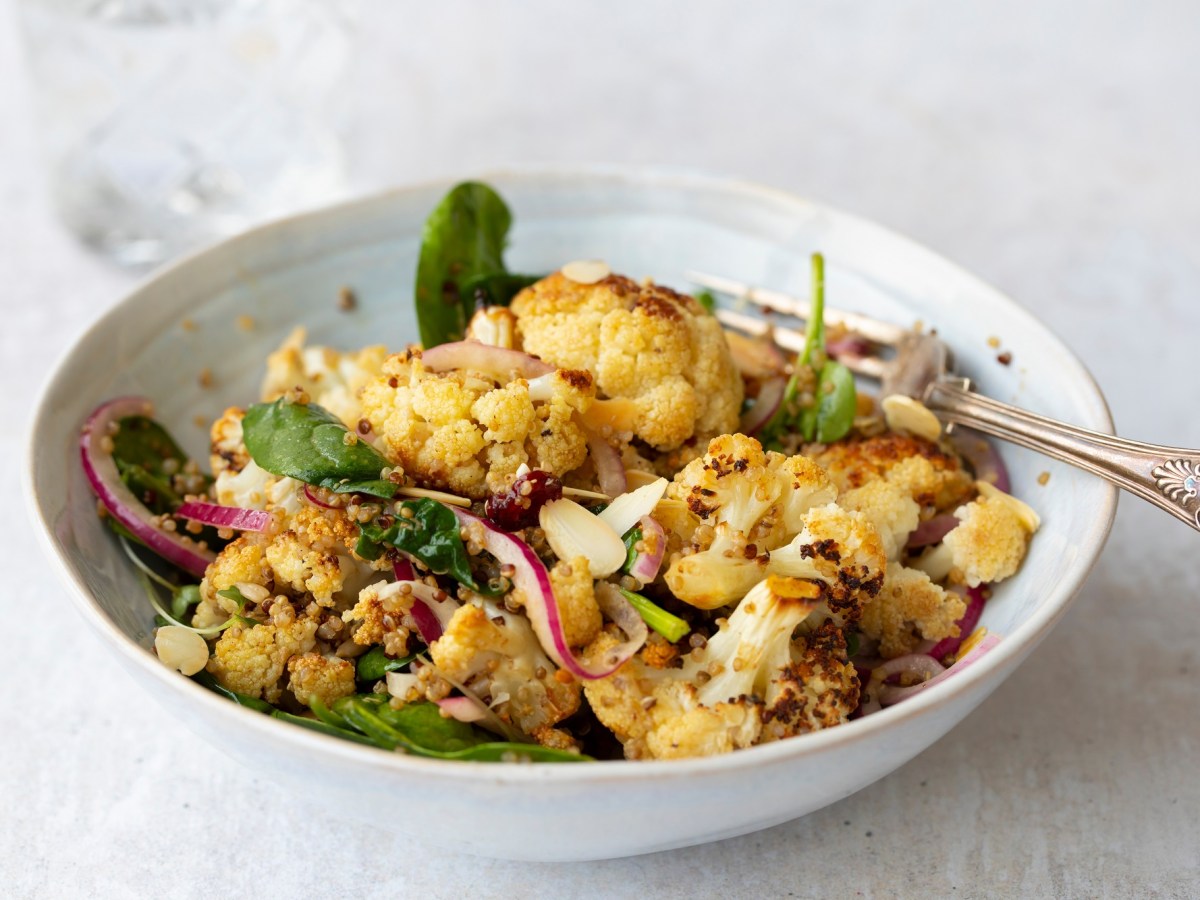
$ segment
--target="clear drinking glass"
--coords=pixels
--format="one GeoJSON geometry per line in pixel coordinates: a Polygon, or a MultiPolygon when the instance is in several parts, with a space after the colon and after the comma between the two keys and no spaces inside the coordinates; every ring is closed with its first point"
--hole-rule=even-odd
{"type": "Polygon", "coordinates": [[[34,100],[47,158],[53,199],[64,222],[87,243],[125,265],[149,265],[261,219],[327,200],[345,191],[345,96],[356,12],[349,3],[332,0],[20,0],[34,100]]]}

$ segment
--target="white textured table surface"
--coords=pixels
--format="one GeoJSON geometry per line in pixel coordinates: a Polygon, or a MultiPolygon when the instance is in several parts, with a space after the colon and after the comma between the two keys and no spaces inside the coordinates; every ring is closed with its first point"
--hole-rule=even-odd
{"type": "MultiPolygon", "coordinates": [[[[238,767],[147,701],[75,615],[29,534],[17,477],[33,397],[54,357],[133,281],[80,250],[51,218],[39,181],[10,0],[0,15],[0,275],[5,321],[0,333],[2,506],[11,512],[0,529],[0,610],[11,631],[0,653],[0,894],[7,896],[276,896],[393,894],[400,896],[1194,896],[1200,893],[1200,631],[1197,535],[1136,501],[1124,499],[1108,549],[1070,614],[1016,676],[935,748],[862,793],[805,819],[737,840],[631,860],[573,865],[512,864],[389,845],[366,820],[315,806],[238,767]]],[[[990,280],[1043,318],[1075,348],[1106,389],[1121,433],[1199,448],[1194,346],[1200,330],[1200,10],[1192,0],[1092,4],[1088,0],[957,4],[895,0],[782,4],[665,3],[621,4],[406,4],[393,10],[374,0],[360,55],[363,104],[355,173],[362,188],[444,174],[463,175],[510,161],[597,161],[676,164],[741,175],[823,199],[904,231],[990,280]]]]}

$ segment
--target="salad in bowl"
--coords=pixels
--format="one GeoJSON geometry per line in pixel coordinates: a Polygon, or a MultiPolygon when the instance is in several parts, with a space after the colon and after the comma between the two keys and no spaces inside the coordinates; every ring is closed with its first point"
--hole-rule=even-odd
{"type": "Polygon", "coordinates": [[[453,187],[426,220],[414,293],[421,343],[399,348],[325,346],[299,328],[267,358],[259,396],[239,397],[211,424],[208,460],[190,460],[154,415],[153,398],[123,396],[100,405],[83,426],[79,455],[102,516],[143,578],[159,661],[243,706],[308,729],[406,754],[447,760],[573,762],[601,759],[659,760],[718,755],[828,729],[902,701],[967,668],[1001,639],[978,625],[991,585],[1018,572],[1040,518],[1012,494],[1003,465],[987,445],[950,440],[928,416],[881,403],[859,390],[838,355],[864,350],[852,335],[826,333],[823,259],[812,256],[812,314],[802,351],[788,355],[771,340],[727,332],[712,312],[714,298],[620,275],[600,260],[565,261],[554,273],[518,274],[506,269],[503,252],[512,217],[502,198],[484,183],[453,187]]]}

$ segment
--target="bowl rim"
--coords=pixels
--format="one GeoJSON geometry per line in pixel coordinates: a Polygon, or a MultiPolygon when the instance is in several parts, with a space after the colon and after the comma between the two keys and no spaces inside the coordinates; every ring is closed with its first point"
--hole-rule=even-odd
{"type": "MultiPolygon", "coordinates": [[[[381,189],[322,207],[272,219],[225,240],[198,249],[144,276],[90,325],[57,357],[38,393],[28,431],[22,475],[23,492],[41,544],[80,614],[109,644],[128,669],[138,670],[207,709],[210,715],[234,728],[250,729],[265,741],[290,743],[295,749],[384,774],[407,774],[497,785],[617,783],[647,779],[677,779],[712,773],[726,774],[788,762],[864,741],[904,721],[925,720],[1031,650],[1068,610],[1104,547],[1114,520],[1119,490],[1107,483],[1100,505],[1086,532],[1078,536],[1081,552],[1057,592],[968,670],[903,702],[839,726],[722,755],[674,760],[598,760],[582,766],[543,763],[498,765],[494,763],[435,760],[368,747],[283,722],[242,707],[167,668],[114,624],[68,564],[66,554],[55,544],[52,525],[36,491],[37,471],[46,463],[40,460],[38,437],[49,414],[46,404],[75,351],[154,283],[221,251],[227,245],[333,214],[342,214],[412,192],[447,189],[464,178],[439,177],[381,189]]],[[[1004,307],[1014,327],[1042,332],[1058,352],[1057,361],[1095,401],[1096,429],[1113,433],[1112,415],[1099,385],[1081,361],[1051,329],[1002,292],[911,238],[873,221],[788,191],[746,180],[683,167],[655,166],[529,164],[497,167],[469,177],[484,181],[631,181],[652,187],[699,188],[737,193],[798,209],[819,210],[886,240],[907,252],[929,257],[974,289],[989,294],[1004,307]]]]}

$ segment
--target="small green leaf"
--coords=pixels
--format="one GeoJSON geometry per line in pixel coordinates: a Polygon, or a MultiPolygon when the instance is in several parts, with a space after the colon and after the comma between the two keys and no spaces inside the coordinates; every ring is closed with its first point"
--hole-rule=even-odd
{"type": "Polygon", "coordinates": [[[473,309],[483,306],[508,306],[517,293],[544,277],[539,275],[523,275],[504,272],[491,272],[468,278],[462,283],[461,290],[464,297],[470,300],[473,309]]]}
{"type": "Polygon", "coordinates": [[[421,341],[425,348],[452,341],[461,340],[474,309],[474,296],[467,285],[489,277],[495,285],[499,276],[506,273],[503,253],[512,219],[510,211],[500,196],[489,186],[476,182],[463,182],[452,188],[430,214],[425,223],[416,276],[415,301],[421,341]]]}
{"type": "Polygon", "coordinates": [[[638,553],[636,549],[636,544],[642,539],[643,535],[642,530],[639,526],[635,526],[623,535],[622,540],[626,549],[626,560],[622,567],[621,571],[628,574],[636,560],[638,553]]]}
{"type": "Polygon", "coordinates": [[[199,604],[201,598],[199,585],[192,584],[183,586],[172,592],[172,597],[170,608],[173,617],[177,619],[183,619],[191,608],[199,604]]]}
{"type": "Polygon", "coordinates": [[[359,681],[368,682],[374,682],[384,678],[388,672],[397,671],[406,667],[416,658],[417,654],[411,654],[403,657],[395,658],[388,657],[381,646],[376,646],[358,658],[356,665],[356,677],[359,681]]]}
{"type": "Polygon", "coordinates": [[[367,442],[359,439],[334,415],[318,405],[294,403],[281,398],[271,403],[253,404],[243,419],[243,433],[247,450],[258,466],[275,475],[285,476],[339,493],[362,493],[389,499],[394,495],[397,486],[379,476],[389,462],[367,442]]]}
{"type": "Polygon", "coordinates": [[[716,299],[712,292],[705,290],[701,290],[694,295],[694,298],[705,311],[710,315],[714,313],[716,308],[716,299]]]}
{"type": "Polygon", "coordinates": [[[364,559],[375,560],[381,555],[384,547],[393,547],[416,558],[435,574],[449,574],[460,583],[477,592],[486,592],[488,588],[478,585],[471,572],[467,553],[461,537],[458,519],[448,507],[432,499],[420,498],[404,501],[401,508],[412,513],[410,518],[401,512],[391,517],[392,523],[383,528],[377,521],[362,524],[360,538],[355,551],[364,559]]]}
{"type": "Polygon", "coordinates": [[[851,430],[857,411],[856,387],[853,376],[847,368],[838,362],[830,360],[822,367],[818,381],[818,403],[815,414],[815,439],[822,443],[831,443],[845,436],[851,430]]]}

